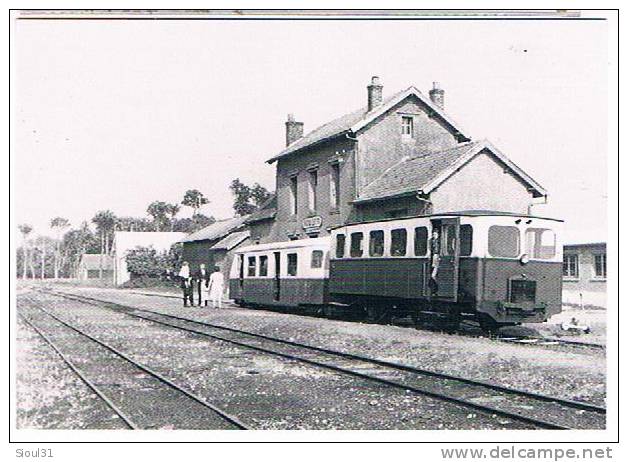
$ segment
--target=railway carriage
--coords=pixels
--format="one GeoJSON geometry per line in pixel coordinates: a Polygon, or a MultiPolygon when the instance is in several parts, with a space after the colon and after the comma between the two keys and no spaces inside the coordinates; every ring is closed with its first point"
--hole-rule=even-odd
{"type": "Polygon", "coordinates": [[[276,305],[289,307],[318,306],[325,310],[341,307],[353,315],[364,315],[373,320],[383,319],[391,315],[410,315],[422,321],[440,321],[450,328],[455,328],[464,317],[474,318],[488,331],[504,325],[544,321],[561,310],[562,266],[561,220],[497,212],[461,212],[436,215],[349,224],[333,229],[329,237],[250,246],[239,250],[231,271],[231,297],[241,304],[276,305]]]}
{"type": "Polygon", "coordinates": [[[238,249],[232,264],[229,283],[230,297],[242,305],[256,305],[289,307],[308,306],[322,306],[328,303],[329,259],[328,255],[330,240],[329,236],[313,239],[288,241],[248,246],[238,249]]]}

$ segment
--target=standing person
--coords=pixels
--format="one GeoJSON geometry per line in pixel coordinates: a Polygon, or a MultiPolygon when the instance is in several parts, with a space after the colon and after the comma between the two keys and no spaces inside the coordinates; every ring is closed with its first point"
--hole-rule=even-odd
{"type": "Polygon", "coordinates": [[[434,227],[430,241],[431,263],[431,275],[429,283],[430,283],[432,295],[437,295],[438,291],[438,284],[436,279],[438,273],[440,257],[440,237],[438,228],[434,227]]]}
{"type": "Polygon", "coordinates": [[[209,282],[210,276],[205,264],[200,264],[199,270],[195,276],[195,281],[198,298],[198,306],[207,306],[208,302],[209,282]]]}
{"type": "Polygon", "coordinates": [[[190,274],[190,270],[188,262],[184,261],[178,275],[180,279],[181,283],[181,287],[183,294],[184,307],[188,307],[188,302],[189,300],[190,306],[194,306],[193,297],[193,290],[192,279],[190,274]]]}
{"type": "Polygon", "coordinates": [[[222,308],[222,302],[224,287],[224,277],[220,270],[218,266],[214,267],[214,271],[211,275],[209,281],[209,295],[211,299],[213,308],[222,308]]]}

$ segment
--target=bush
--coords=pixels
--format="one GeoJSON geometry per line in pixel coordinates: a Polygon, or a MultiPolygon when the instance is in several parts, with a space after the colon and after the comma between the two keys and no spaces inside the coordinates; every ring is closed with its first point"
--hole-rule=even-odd
{"type": "Polygon", "coordinates": [[[138,247],[134,249],[127,251],[126,258],[127,268],[132,278],[144,277],[151,278],[159,278],[166,273],[169,268],[169,262],[168,253],[165,252],[159,253],[152,247],[138,247]]]}

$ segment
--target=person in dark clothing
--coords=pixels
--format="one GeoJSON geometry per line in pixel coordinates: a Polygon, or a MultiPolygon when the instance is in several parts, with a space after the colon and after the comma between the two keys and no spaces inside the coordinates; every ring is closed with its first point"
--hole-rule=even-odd
{"type": "Polygon", "coordinates": [[[184,307],[188,307],[188,302],[189,300],[190,306],[194,306],[193,295],[193,287],[192,280],[188,263],[184,261],[182,265],[181,269],[178,275],[179,277],[183,294],[184,307]]]}
{"type": "Polygon", "coordinates": [[[195,273],[194,278],[195,290],[196,288],[198,299],[198,306],[207,306],[208,302],[208,290],[210,275],[206,268],[205,264],[200,264],[199,270],[195,273]]]}

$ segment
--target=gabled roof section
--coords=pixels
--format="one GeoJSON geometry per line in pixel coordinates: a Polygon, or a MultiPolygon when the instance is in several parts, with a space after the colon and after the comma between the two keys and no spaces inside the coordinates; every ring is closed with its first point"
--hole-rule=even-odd
{"type": "Polygon", "coordinates": [[[479,153],[484,150],[488,150],[519,177],[526,184],[535,197],[547,196],[547,191],[509,159],[487,140],[467,142],[446,150],[426,154],[404,159],[387,170],[382,175],[366,186],[354,203],[361,203],[419,193],[428,194],[436,188],[479,153]]]}
{"type": "Polygon", "coordinates": [[[235,230],[243,226],[249,215],[241,217],[238,217],[217,221],[208,226],[186,236],[178,242],[192,242],[199,241],[220,239],[235,230]]]}
{"type": "Polygon", "coordinates": [[[247,230],[243,231],[239,231],[231,233],[226,236],[219,241],[210,248],[213,250],[226,250],[228,251],[235,247],[250,237],[250,231],[247,230]]]}
{"type": "Polygon", "coordinates": [[[384,99],[377,108],[369,112],[366,106],[329,122],[317,128],[288,146],[282,151],[266,162],[272,163],[280,158],[344,134],[354,134],[367,126],[379,117],[407,98],[413,96],[419,99],[431,112],[434,116],[439,118],[464,140],[470,140],[470,138],[459,125],[452,120],[444,111],[432,102],[430,98],[422,94],[419,90],[412,86],[384,99]]]}

